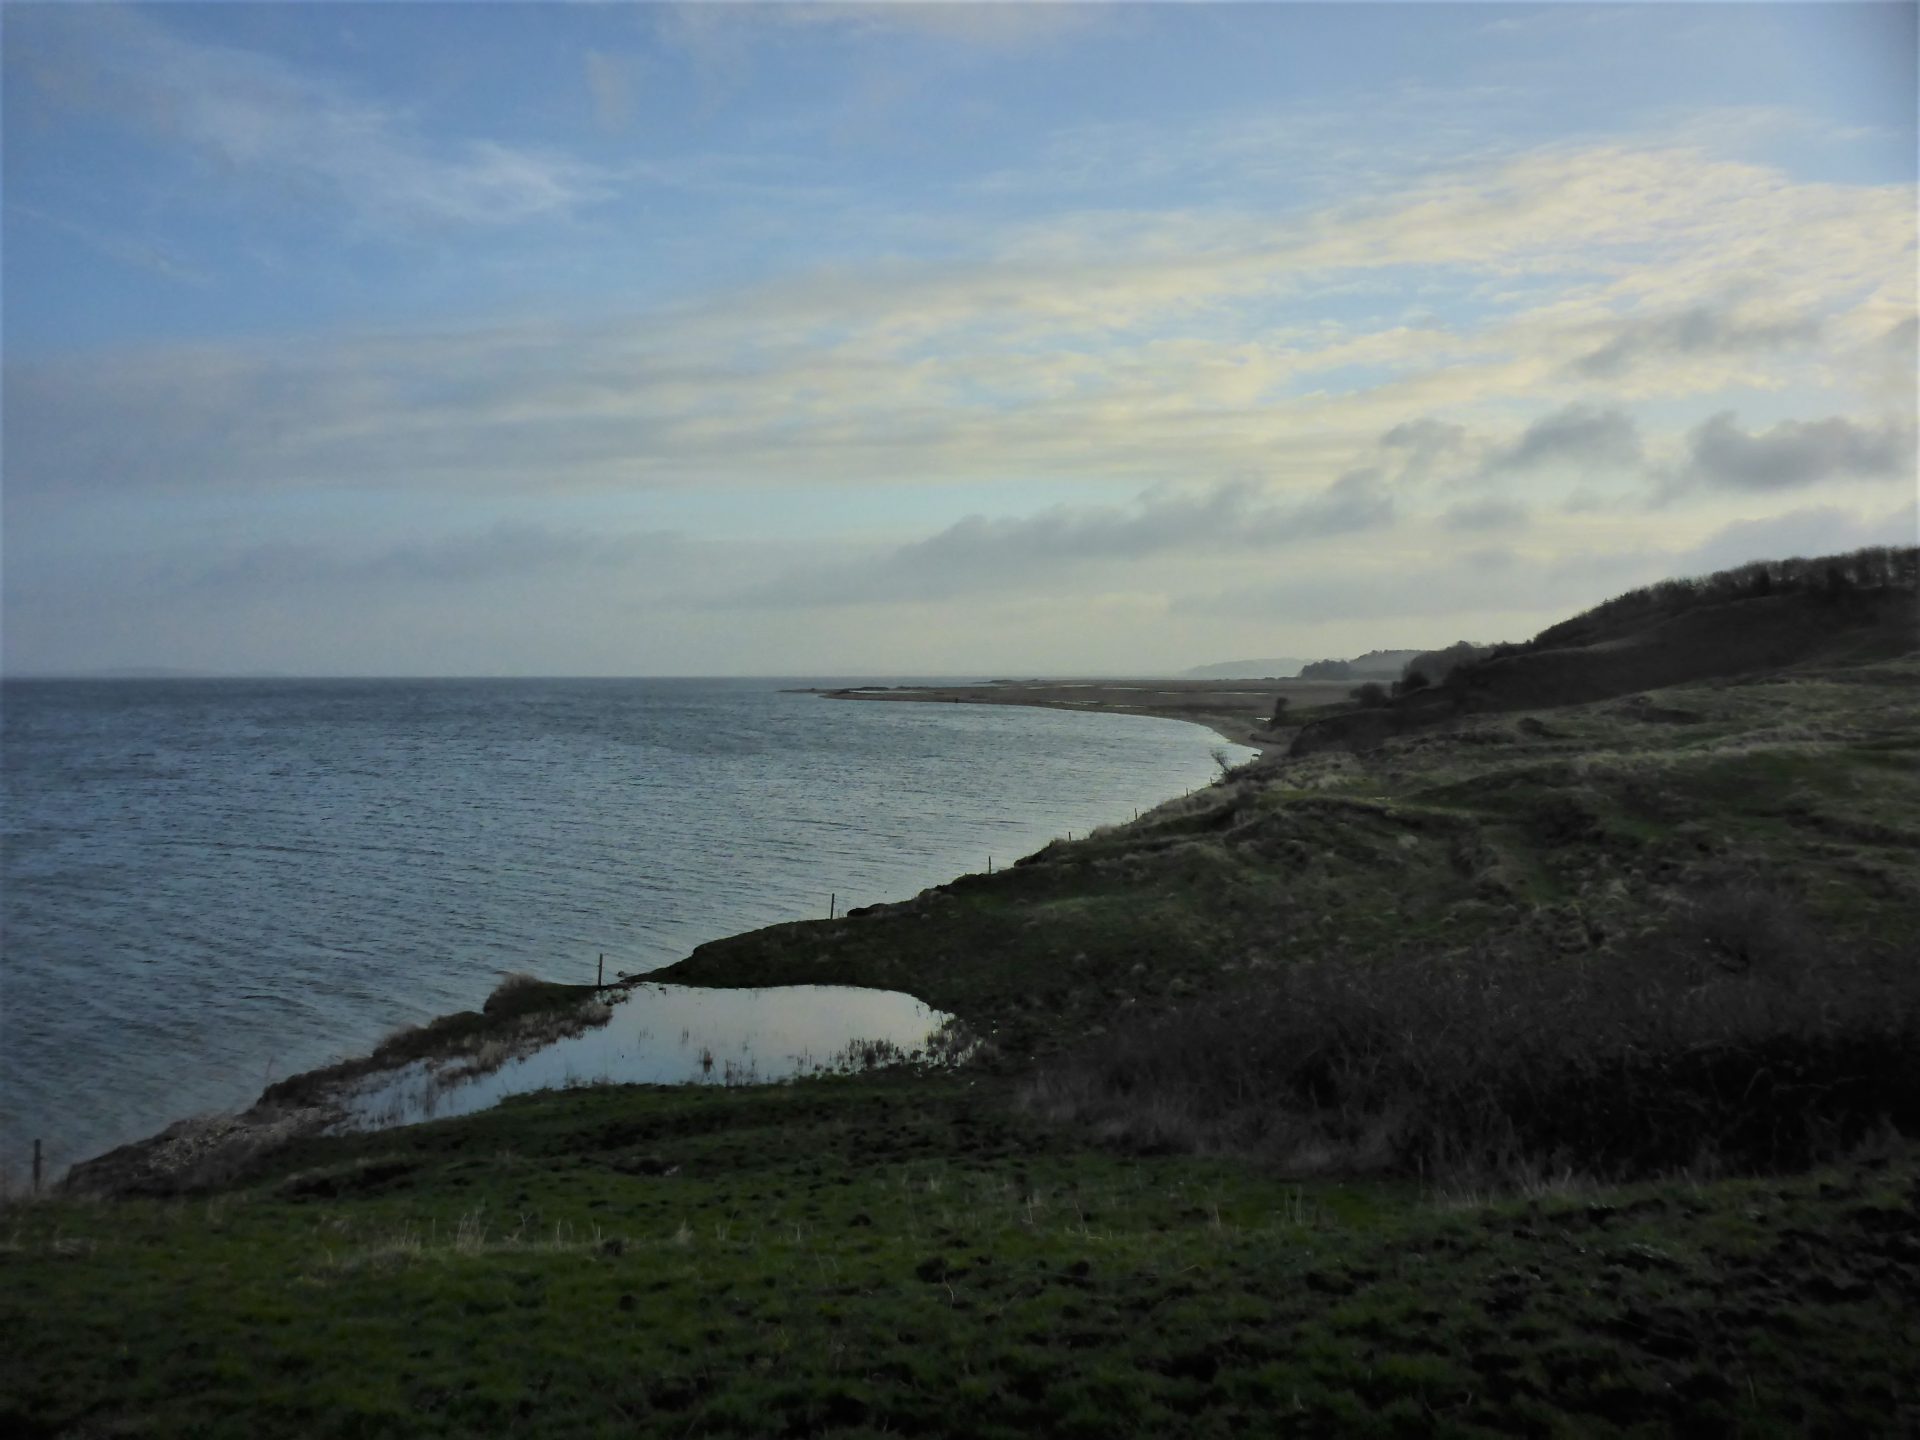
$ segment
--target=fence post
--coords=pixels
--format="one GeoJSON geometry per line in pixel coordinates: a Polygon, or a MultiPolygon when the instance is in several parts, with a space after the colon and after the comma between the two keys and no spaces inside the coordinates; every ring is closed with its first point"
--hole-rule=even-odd
{"type": "Polygon", "coordinates": [[[596,988],[601,988],[604,984],[604,953],[599,953],[598,960],[596,978],[596,988]]]}
{"type": "Polygon", "coordinates": [[[42,1141],[36,1138],[33,1142],[32,1161],[32,1188],[34,1193],[38,1194],[41,1188],[42,1180],[42,1141]]]}
{"type": "Polygon", "coordinates": [[[837,892],[830,892],[830,900],[829,919],[836,918],[837,898],[837,892]]]}

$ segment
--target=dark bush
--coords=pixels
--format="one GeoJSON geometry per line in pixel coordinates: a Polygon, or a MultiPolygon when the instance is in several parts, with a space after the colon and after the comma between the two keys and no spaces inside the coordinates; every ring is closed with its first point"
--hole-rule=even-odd
{"type": "Polygon", "coordinates": [[[1033,1103],[1130,1145],[1260,1153],[1289,1166],[1492,1178],[1568,1168],[1605,1178],[1654,1173],[1704,1162],[1752,1170],[1803,1165],[1839,1151],[1884,1122],[1920,1134],[1920,973],[1891,955],[1871,957],[1818,937],[1796,904],[1775,890],[1745,884],[1708,891],[1625,951],[1566,958],[1516,949],[1444,961],[1411,955],[1381,963],[1313,962],[1292,967],[1261,987],[1197,1003],[1113,1033],[1039,1077],[1033,1103]]]}
{"type": "Polygon", "coordinates": [[[1367,682],[1349,691],[1350,698],[1366,708],[1375,708],[1382,707],[1389,703],[1389,694],[1385,686],[1377,682],[1367,682]]]}

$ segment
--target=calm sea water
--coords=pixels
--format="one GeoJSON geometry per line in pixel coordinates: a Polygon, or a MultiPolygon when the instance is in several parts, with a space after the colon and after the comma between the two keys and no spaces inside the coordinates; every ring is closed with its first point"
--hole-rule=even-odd
{"type": "Polygon", "coordinates": [[[5,791],[0,989],[0,1174],[19,1176],[31,1138],[42,1137],[55,1169],[194,1113],[245,1106],[269,1080],[366,1050],[392,1028],[477,1004],[507,971],[586,982],[604,952],[609,976],[667,965],[708,939],[845,905],[892,900],[1164,799],[1210,778],[1215,736],[1181,722],[1000,707],[844,703],[780,691],[784,681],[13,681],[0,689],[5,791]]]}

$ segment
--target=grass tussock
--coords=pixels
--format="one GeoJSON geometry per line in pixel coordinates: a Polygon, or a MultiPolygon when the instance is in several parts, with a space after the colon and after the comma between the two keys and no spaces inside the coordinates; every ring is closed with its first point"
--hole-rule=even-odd
{"type": "Polygon", "coordinates": [[[1843,1153],[1883,1124],[1920,1132],[1920,971],[1898,957],[1824,938],[1791,897],[1753,881],[1719,885],[1678,907],[1663,926],[1618,948],[1565,958],[1517,946],[1452,962],[1414,955],[1359,963],[1330,958],[1269,970],[1258,984],[1119,1027],[1043,1070],[1027,1088],[1028,1104],[1044,1115],[1088,1125],[1110,1140],[1141,1150],[1256,1153],[1300,1172],[1365,1170],[1421,1175],[1448,1183],[1527,1184],[1570,1171],[1615,1178],[1701,1167],[1759,1171],[1801,1166],[1843,1153]]]}
{"type": "Polygon", "coordinates": [[[522,1009],[548,987],[548,983],[527,972],[510,972],[503,976],[483,1005],[483,1013],[509,1012],[522,1009]]]}

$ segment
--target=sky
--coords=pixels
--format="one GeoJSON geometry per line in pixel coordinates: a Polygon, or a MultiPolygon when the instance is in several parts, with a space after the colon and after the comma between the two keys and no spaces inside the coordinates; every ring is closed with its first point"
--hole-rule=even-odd
{"type": "Polygon", "coordinates": [[[1916,9],[1914,5],[766,5],[4,5],[0,665],[11,675],[125,668],[317,675],[1162,674],[1209,662],[1517,639],[1636,584],[1759,558],[1916,541],[1916,9]]]}

